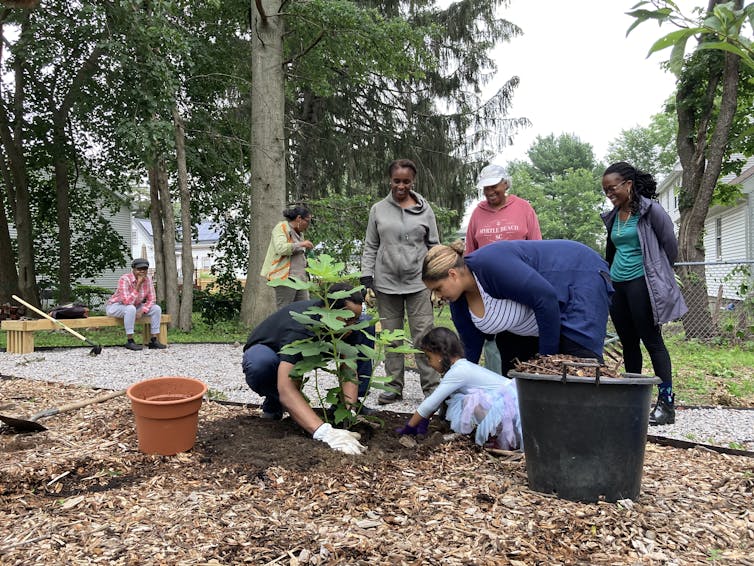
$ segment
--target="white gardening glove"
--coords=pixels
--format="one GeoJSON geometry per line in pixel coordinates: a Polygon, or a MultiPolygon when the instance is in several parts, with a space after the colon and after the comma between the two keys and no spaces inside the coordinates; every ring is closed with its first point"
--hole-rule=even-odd
{"type": "Polygon", "coordinates": [[[353,432],[346,430],[333,428],[329,423],[324,423],[313,433],[313,438],[326,443],[333,449],[348,454],[357,455],[366,451],[367,447],[358,442],[361,436],[359,433],[353,432]]]}

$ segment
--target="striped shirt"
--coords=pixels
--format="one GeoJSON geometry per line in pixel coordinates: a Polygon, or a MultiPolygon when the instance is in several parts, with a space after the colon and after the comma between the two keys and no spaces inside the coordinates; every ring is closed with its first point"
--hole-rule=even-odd
{"type": "Polygon", "coordinates": [[[500,299],[492,297],[484,290],[475,274],[475,279],[484,304],[484,316],[478,317],[470,312],[472,321],[478,330],[489,335],[494,335],[506,331],[523,336],[538,336],[539,332],[535,314],[533,309],[520,303],[507,299],[500,299]]]}

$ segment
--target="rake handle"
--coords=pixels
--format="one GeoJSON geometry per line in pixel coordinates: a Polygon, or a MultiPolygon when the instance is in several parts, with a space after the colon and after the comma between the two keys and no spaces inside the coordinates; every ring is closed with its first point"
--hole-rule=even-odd
{"type": "Polygon", "coordinates": [[[123,390],[113,391],[101,396],[91,399],[72,403],[48,409],[32,416],[29,420],[34,421],[38,420],[39,418],[51,416],[87,406],[93,404],[104,402],[123,395],[127,392],[124,388],[123,390]]]}
{"type": "Polygon", "coordinates": [[[28,303],[22,299],[15,295],[12,295],[12,298],[23,305],[40,315],[58,325],[76,337],[85,342],[89,343],[88,339],[79,333],[68,327],[57,319],[56,319],[39,309],[28,303]]]}

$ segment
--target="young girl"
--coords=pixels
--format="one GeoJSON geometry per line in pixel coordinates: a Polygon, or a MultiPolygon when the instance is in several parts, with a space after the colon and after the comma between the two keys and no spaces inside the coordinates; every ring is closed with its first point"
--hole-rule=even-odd
{"type": "Polygon", "coordinates": [[[395,432],[408,435],[426,434],[430,418],[447,399],[446,418],[455,432],[470,434],[476,426],[475,442],[479,445],[508,450],[516,450],[522,448],[522,440],[516,387],[515,382],[467,360],[463,356],[463,347],[457,335],[445,327],[435,327],[421,337],[417,346],[426,354],[429,364],[443,377],[436,389],[420,405],[406,424],[395,432]]]}

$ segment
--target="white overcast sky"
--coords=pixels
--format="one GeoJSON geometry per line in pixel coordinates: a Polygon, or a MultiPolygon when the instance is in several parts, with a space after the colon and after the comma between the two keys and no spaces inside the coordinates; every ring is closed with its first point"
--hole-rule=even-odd
{"type": "MultiPolygon", "coordinates": [[[[501,44],[495,52],[498,69],[492,93],[513,75],[520,76],[520,84],[515,92],[510,117],[528,117],[533,125],[517,135],[512,146],[506,148],[492,161],[503,164],[512,159],[523,159],[537,135],[572,133],[591,145],[598,160],[603,159],[609,142],[615,139],[623,129],[648,125],[651,115],[661,111],[663,103],[673,92],[675,83],[673,75],[660,69],[660,63],[669,57],[669,49],[646,56],[653,42],[674,29],[669,26],[659,27],[656,22],[645,22],[625,37],[633,19],[626,14],[639,0],[550,0],[543,2],[528,0],[511,0],[509,7],[501,9],[500,16],[523,28],[523,35],[501,44]]],[[[675,0],[689,16],[693,7],[704,4],[694,0],[675,0]]]]}

